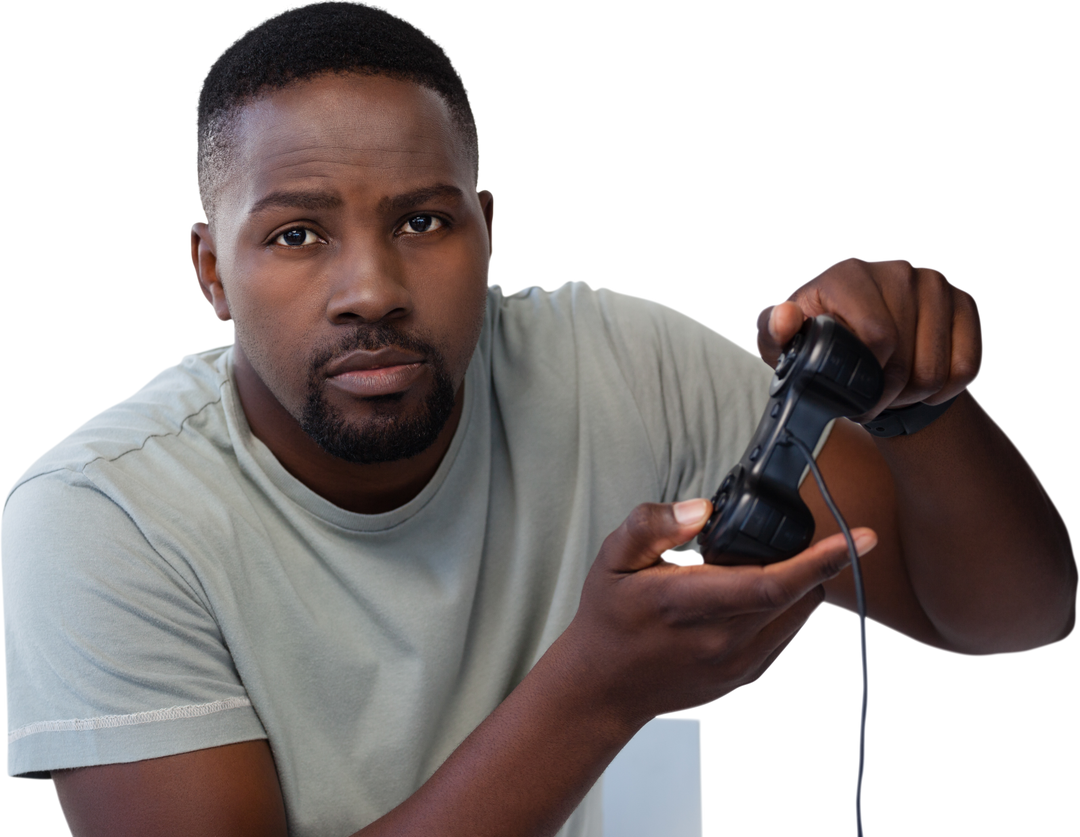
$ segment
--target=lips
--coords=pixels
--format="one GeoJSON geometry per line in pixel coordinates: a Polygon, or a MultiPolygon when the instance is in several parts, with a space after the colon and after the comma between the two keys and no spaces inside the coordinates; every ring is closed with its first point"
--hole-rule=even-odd
{"type": "Polygon", "coordinates": [[[404,352],[400,349],[382,349],[372,352],[361,349],[346,355],[346,356],[330,365],[326,372],[327,377],[331,378],[350,372],[362,372],[366,369],[378,369],[389,366],[406,366],[416,363],[423,363],[423,357],[404,352]]]}
{"type": "Polygon", "coordinates": [[[402,392],[413,384],[424,372],[427,361],[424,356],[395,347],[388,347],[375,350],[355,350],[331,362],[326,368],[325,375],[330,385],[356,397],[374,397],[402,392]]]}
{"type": "Polygon", "coordinates": [[[374,397],[395,394],[403,391],[413,384],[423,372],[423,363],[411,364],[360,370],[342,373],[329,379],[331,385],[356,397],[374,397]]]}

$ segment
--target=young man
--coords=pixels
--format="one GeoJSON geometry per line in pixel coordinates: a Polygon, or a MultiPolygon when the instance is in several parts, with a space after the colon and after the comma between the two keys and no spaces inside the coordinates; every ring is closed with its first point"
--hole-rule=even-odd
{"type": "MultiPolygon", "coordinates": [[[[236,346],[191,358],[45,456],[18,484],[5,508],[4,549],[11,672],[11,773],[53,776],[75,833],[144,834],[534,834],[589,833],[589,808],[571,814],[611,757],[653,715],[714,699],[758,676],[825,597],[853,606],[843,543],[812,486],[803,489],[817,517],[819,541],[799,557],[767,568],[669,567],[659,555],[695,537],[710,512],[706,497],[742,450],[765,401],[769,371],[715,335],[664,309],[578,286],[505,298],[486,287],[494,202],[476,187],[476,133],[460,81],[439,49],[406,24],[364,7],[330,4],[292,11],[248,33],[210,71],[200,104],[200,180],[209,223],[194,226],[191,250],[201,285],[218,316],[236,322],[236,346]]],[[[932,424],[912,436],[873,441],[853,422],[837,425],[819,459],[827,479],[858,531],[872,616],[923,641],[972,654],[1029,647],[1062,638],[1072,626],[1076,574],[1064,529],[1025,463],[965,391],[980,362],[975,305],[934,271],[849,261],[828,271],[762,316],[760,346],[771,363],[805,317],[826,310],[848,322],[886,367],[888,388],[876,409],[957,400],[932,424]]]]}

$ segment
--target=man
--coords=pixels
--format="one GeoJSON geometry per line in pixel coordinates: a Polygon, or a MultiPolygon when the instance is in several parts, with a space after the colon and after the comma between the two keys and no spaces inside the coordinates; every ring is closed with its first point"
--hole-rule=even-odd
{"type": "MultiPolygon", "coordinates": [[[[707,495],[742,448],[764,401],[768,372],[718,338],[665,310],[578,287],[505,299],[485,287],[494,202],[476,187],[475,133],[462,86],[442,54],[407,25],[362,8],[330,4],[285,14],[250,34],[214,65],[200,104],[200,179],[209,222],[193,229],[193,258],[206,297],[238,333],[233,351],[198,356],[92,424],[35,466],[10,497],[5,524],[5,581],[9,591],[13,773],[52,773],[76,833],[295,834],[367,833],[555,833],[611,757],[649,717],[721,696],[765,669],[823,597],[851,606],[843,545],[812,486],[805,489],[818,521],[819,542],[795,559],[766,569],[670,568],[658,556],[695,536],[709,513],[707,495]]],[[[943,416],[914,436],[874,442],[851,423],[835,428],[820,461],[865,550],[869,605],[875,618],[934,645],[975,653],[1023,648],[1059,639],[1072,627],[1075,572],[1064,529],[1024,463],[964,390],[979,366],[978,321],[972,302],[932,271],[848,262],[827,272],[761,318],[761,353],[772,362],[806,316],[825,309],[848,321],[884,364],[889,382],[879,408],[957,399],[943,416]]],[[[587,829],[587,809],[566,827],[573,834],[587,829]]]]}

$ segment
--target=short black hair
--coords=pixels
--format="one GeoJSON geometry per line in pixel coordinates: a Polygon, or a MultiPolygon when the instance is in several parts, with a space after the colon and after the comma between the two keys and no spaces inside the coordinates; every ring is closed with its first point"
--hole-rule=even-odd
{"type": "Polygon", "coordinates": [[[231,133],[240,109],[258,98],[299,81],[330,73],[353,73],[384,76],[421,85],[441,95],[462,138],[475,175],[478,167],[478,143],[475,122],[463,83],[443,50],[419,29],[385,11],[360,4],[329,1],[290,10],[249,31],[224,52],[210,70],[204,82],[198,103],[198,163],[200,194],[208,218],[212,223],[217,189],[229,165],[231,133]]]}

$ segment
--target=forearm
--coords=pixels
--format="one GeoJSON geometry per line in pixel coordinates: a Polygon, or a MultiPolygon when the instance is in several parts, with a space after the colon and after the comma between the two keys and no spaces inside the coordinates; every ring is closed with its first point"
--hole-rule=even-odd
{"type": "Polygon", "coordinates": [[[893,476],[896,498],[898,537],[909,579],[920,605],[947,646],[972,653],[1019,650],[1055,641],[1068,633],[1074,621],[1077,573],[1067,533],[1059,515],[1021,455],[969,394],[965,392],[942,417],[915,435],[874,441],[893,476]]]}
{"type": "Polygon", "coordinates": [[[476,837],[513,834],[535,836],[555,834],[608,765],[646,719],[627,721],[596,690],[597,678],[588,670],[571,637],[564,633],[508,698],[470,735],[418,791],[391,812],[357,833],[366,837],[405,834],[476,837]]]}

